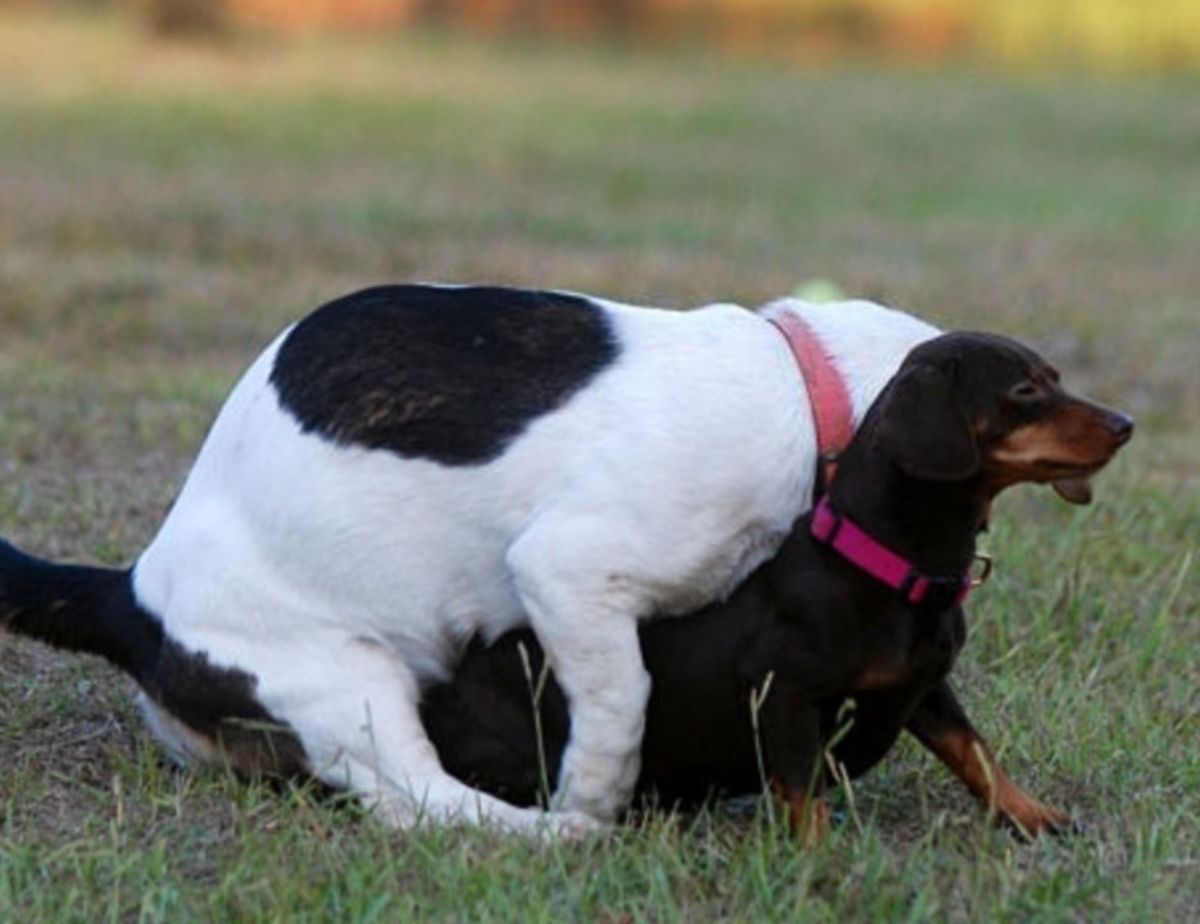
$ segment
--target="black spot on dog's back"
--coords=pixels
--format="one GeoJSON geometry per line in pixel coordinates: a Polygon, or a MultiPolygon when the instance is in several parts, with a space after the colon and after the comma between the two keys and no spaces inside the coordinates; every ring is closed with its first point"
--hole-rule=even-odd
{"type": "Polygon", "coordinates": [[[330,302],[299,323],[281,345],[271,377],[284,408],[296,417],[304,430],[331,440],[454,465],[477,465],[494,459],[536,418],[558,408],[617,357],[617,344],[603,311],[582,296],[491,287],[448,288],[415,285],[370,288],[330,302]]]}

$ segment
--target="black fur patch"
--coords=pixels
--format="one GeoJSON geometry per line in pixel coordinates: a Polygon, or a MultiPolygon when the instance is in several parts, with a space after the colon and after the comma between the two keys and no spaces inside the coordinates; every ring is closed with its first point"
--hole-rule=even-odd
{"type": "Polygon", "coordinates": [[[257,678],[244,671],[213,666],[204,652],[191,653],[171,639],[165,638],[156,671],[141,684],[152,699],[186,726],[214,742],[235,769],[251,775],[294,776],[307,772],[306,757],[301,743],[290,727],[272,716],[256,698],[257,678]]]}
{"type": "Polygon", "coordinates": [[[479,465],[495,459],[534,419],[559,407],[616,358],[619,349],[602,311],[583,297],[562,294],[493,287],[445,288],[415,285],[398,285],[367,289],[328,303],[299,323],[280,347],[271,376],[283,407],[296,417],[305,432],[314,432],[340,444],[353,444],[451,465],[479,465]]]}
{"type": "Polygon", "coordinates": [[[0,540],[0,626],[59,648],[100,655],[138,680],[156,663],[162,643],[162,630],[159,621],[142,609],[135,600],[129,571],[77,565],[60,565],[27,554],[0,540]]]}

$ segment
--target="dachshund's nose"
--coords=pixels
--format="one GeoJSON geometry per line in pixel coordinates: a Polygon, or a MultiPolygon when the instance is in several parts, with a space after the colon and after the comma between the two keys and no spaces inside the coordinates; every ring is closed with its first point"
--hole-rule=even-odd
{"type": "Polygon", "coordinates": [[[1134,422],[1132,418],[1123,414],[1112,412],[1106,422],[1107,427],[1113,436],[1114,440],[1119,447],[1130,441],[1134,431],[1134,422]]]}

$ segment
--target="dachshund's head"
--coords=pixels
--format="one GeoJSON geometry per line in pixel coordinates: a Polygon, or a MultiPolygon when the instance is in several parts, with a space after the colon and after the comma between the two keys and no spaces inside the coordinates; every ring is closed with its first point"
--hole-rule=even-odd
{"type": "Polygon", "coordinates": [[[959,332],[943,335],[919,345],[907,357],[880,399],[875,436],[878,445],[904,473],[916,478],[948,481],[978,478],[989,497],[1020,481],[1051,483],[1062,497],[1073,503],[1088,503],[1092,497],[1089,480],[1133,435],[1132,419],[1067,392],[1061,385],[1059,373],[1033,351],[1012,339],[992,334],[959,332]]]}

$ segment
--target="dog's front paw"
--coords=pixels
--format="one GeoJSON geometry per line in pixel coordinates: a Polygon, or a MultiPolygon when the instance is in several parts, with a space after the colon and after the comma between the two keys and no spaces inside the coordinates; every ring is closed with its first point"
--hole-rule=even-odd
{"type": "Polygon", "coordinates": [[[609,826],[595,817],[582,812],[572,811],[553,811],[545,814],[540,825],[541,832],[554,839],[569,841],[578,841],[592,835],[606,831],[609,826]]]}
{"type": "Polygon", "coordinates": [[[1024,840],[1031,840],[1043,835],[1062,836],[1083,834],[1086,828],[1080,823],[1075,821],[1066,813],[1027,796],[1000,808],[997,813],[997,821],[1007,827],[1024,840]]]}
{"type": "Polygon", "coordinates": [[[818,795],[813,795],[804,789],[789,789],[782,780],[776,779],[772,786],[776,798],[783,805],[789,825],[793,833],[804,847],[813,848],[823,841],[834,825],[832,812],[823,798],[818,795]]]}
{"type": "Polygon", "coordinates": [[[566,813],[581,813],[604,822],[614,822],[631,802],[640,766],[637,753],[626,759],[614,756],[579,751],[565,756],[558,789],[550,804],[566,813]]]}

